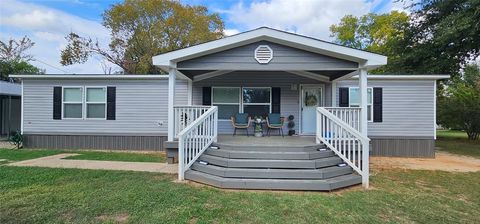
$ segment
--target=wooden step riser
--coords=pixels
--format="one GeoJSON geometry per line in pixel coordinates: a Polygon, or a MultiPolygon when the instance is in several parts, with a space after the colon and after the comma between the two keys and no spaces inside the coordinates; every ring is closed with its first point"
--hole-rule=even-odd
{"type": "Polygon", "coordinates": [[[205,173],[216,176],[228,178],[240,178],[263,179],[324,179],[331,178],[343,175],[352,174],[353,170],[349,167],[330,167],[322,169],[310,169],[306,170],[298,169],[257,169],[235,168],[230,168],[220,167],[212,165],[204,165],[196,163],[190,168],[193,170],[205,173]]]}
{"type": "Polygon", "coordinates": [[[324,167],[334,166],[343,162],[339,157],[329,157],[320,159],[312,160],[273,160],[251,159],[230,159],[219,157],[207,155],[203,155],[196,161],[204,161],[214,165],[225,167],[248,168],[281,168],[304,169],[312,169],[324,167]]]}
{"type": "Polygon", "coordinates": [[[203,154],[209,155],[226,158],[237,159],[266,159],[289,160],[307,160],[323,158],[330,157],[334,155],[334,154],[331,150],[323,151],[299,152],[271,152],[249,151],[239,151],[219,149],[209,149],[203,154]]]}
{"type": "Polygon", "coordinates": [[[274,190],[304,190],[325,191],[329,191],[354,185],[361,183],[361,177],[357,175],[347,175],[325,180],[291,180],[269,179],[247,179],[227,178],[223,178],[191,170],[186,172],[185,177],[186,179],[221,188],[236,189],[251,189],[274,190]]]}
{"type": "Polygon", "coordinates": [[[225,150],[244,151],[253,151],[274,152],[307,152],[316,151],[321,148],[327,148],[323,145],[319,145],[301,146],[276,146],[254,145],[246,145],[242,146],[236,145],[229,145],[218,143],[214,144],[213,145],[225,150]]]}

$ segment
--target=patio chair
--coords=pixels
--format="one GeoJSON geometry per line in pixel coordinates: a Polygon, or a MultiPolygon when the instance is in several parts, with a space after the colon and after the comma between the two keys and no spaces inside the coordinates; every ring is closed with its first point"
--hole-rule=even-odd
{"type": "Polygon", "coordinates": [[[251,120],[248,113],[237,113],[236,115],[231,117],[232,126],[234,127],[234,131],[233,136],[237,135],[236,134],[237,129],[245,129],[246,131],[247,136],[248,138],[249,134],[248,130],[250,126],[251,122],[251,120]]]}
{"type": "Polygon", "coordinates": [[[283,138],[284,136],[283,130],[284,122],[284,117],[281,117],[281,115],[277,113],[270,113],[267,118],[267,135],[270,136],[270,133],[271,129],[278,129],[279,131],[279,135],[281,134],[283,138]]]}

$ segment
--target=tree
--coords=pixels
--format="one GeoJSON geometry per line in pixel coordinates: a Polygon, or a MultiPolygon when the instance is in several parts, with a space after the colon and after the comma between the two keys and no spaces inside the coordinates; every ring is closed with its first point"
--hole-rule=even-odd
{"type": "Polygon", "coordinates": [[[459,77],[453,77],[446,89],[439,97],[438,102],[438,119],[440,124],[448,128],[465,130],[470,140],[478,140],[480,133],[480,65],[467,65],[464,70],[463,75],[459,77]]]}
{"type": "Polygon", "coordinates": [[[413,11],[411,15],[412,19],[404,40],[406,44],[403,51],[402,63],[406,71],[412,71],[426,73],[436,73],[457,75],[465,65],[480,55],[480,26],[478,21],[480,21],[480,0],[464,0],[460,1],[456,0],[422,0],[410,7],[413,11]]]}
{"type": "Polygon", "coordinates": [[[44,71],[28,63],[33,60],[33,56],[26,53],[30,48],[34,46],[34,42],[33,42],[26,36],[19,40],[11,39],[6,42],[0,41],[0,80],[9,80],[9,74],[39,74],[44,73],[44,71]]]}
{"type": "Polygon", "coordinates": [[[1,80],[10,80],[8,76],[12,74],[41,74],[45,72],[45,71],[36,67],[25,61],[21,60],[12,60],[8,61],[0,60],[0,74],[1,80]]]}
{"type": "Polygon", "coordinates": [[[15,60],[30,61],[33,59],[32,55],[27,54],[26,51],[30,49],[30,48],[34,46],[34,42],[33,42],[26,36],[23,37],[23,38],[18,41],[14,39],[11,39],[7,42],[0,41],[0,60],[3,61],[11,61],[15,60]]]}
{"type": "Polygon", "coordinates": [[[330,26],[331,36],[335,38],[335,42],[346,46],[389,56],[389,61],[388,65],[371,72],[376,73],[395,72],[401,69],[398,62],[401,57],[400,50],[406,31],[409,26],[409,16],[403,12],[393,11],[386,14],[377,14],[371,13],[358,17],[350,15],[344,16],[338,25],[334,25],[330,26]]]}
{"type": "Polygon", "coordinates": [[[206,7],[183,5],[179,1],[163,0],[126,0],[122,3],[116,4],[103,13],[103,26],[110,30],[112,38],[108,48],[101,47],[99,42],[89,37],[83,37],[71,32],[66,38],[68,43],[61,53],[61,65],[68,65],[79,63],[85,63],[89,57],[95,54],[103,57],[107,60],[123,69],[125,73],[135,74],[160,73],[159,69],[152,65],[152,57],[159,54],[213,40],[223,37],[224,24],[217,13],[209,13],[206,7]]]}

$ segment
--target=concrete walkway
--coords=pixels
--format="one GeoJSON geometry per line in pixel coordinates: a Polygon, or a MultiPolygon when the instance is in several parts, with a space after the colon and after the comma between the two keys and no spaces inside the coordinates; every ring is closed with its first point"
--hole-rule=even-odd
{"type": "Polygon", "coordinates": [[[34,159],[16,162],[8,164],[8,166],[19,166],[38,167],[61,168],[95,169],[98,170],[112,170],[133,171],[154,172],[163,173],[176,174],[178,166],[175,164],[158,163],[150,162],[132,162],[110,161],[88,160],[78,160],[62,159],[71,156],[80,155],[73,153],[66,153],[50,156],[34,159]]]}

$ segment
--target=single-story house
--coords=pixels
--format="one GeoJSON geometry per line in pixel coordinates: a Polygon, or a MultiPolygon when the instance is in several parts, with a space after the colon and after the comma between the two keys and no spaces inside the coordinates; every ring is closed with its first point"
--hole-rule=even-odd
{"type": "Polygon", "coordinates": [[[6,137],[7,138],[15,132],[20,131],[21,122],[21,84],[4,81],[0,81],[0,138],[6,137]]]}
{"type": "MultiPolygon", "coordinates": [[[[178,150],[179,180],[188,179],[224,188],[280,189],[304,190],[331,190],[361,183],[368,187],[368,156],[390,156],[433,157],[436,132],[436,81],[449,75],[369,75],[368,71],[387,64],[387,56],[351,48],[305,36],[263,27],[254,30],[155,56],[152,63],[165,71],[168,75],[15,75],[22,80],[22,130],[27,148],[89,148],[143,150],[178,150]],[[234,131],[231,117],[247,114],[256,120],[256,124],[249,125],[251,134],[254,126],[260,125],[265,129],[265,117],[294,117],[296,136],[263,138],[245,137],[241,129],[234,138],[230,136],[234,131]]],[[[289,129],[284,124],[285,133],[289,129]]]]}

